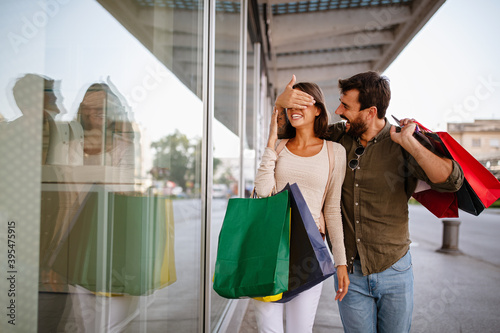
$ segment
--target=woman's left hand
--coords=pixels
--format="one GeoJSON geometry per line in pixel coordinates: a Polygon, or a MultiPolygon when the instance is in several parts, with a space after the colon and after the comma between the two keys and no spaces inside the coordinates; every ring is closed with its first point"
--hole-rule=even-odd
{"type": "Polygon", "coordinates": [[[339,265],[336,272],[338,281],[338,291],[337,289],[336,294],[335,301],[339,300],[340,302],[344,298],[348,291],[348,287],[350,283],[349,276],[348,278],[347,266],[345,265],[339,265]]]}

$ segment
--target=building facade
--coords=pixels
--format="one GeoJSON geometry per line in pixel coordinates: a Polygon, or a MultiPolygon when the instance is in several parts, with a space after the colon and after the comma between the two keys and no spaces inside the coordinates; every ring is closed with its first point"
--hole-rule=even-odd
{"type": "Polygon", "coordinates": [[[480,120],[475,120],[471,123],[449,123],[447,126],[447,132],[451,135],[472,155],[479,161],[499,179],[500,179],[500,120],[494,119],[482,119],[480,120]]]}

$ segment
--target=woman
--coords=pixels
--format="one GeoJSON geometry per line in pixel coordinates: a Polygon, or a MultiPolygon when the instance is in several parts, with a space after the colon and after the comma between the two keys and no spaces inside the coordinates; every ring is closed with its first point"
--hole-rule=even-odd
{"type": "MultiPolygon", "coordinates": [[[[339,284],[335,300],[342,300],[348,289],[349,281],[347,270],[340,208],[341,188],[345,174],[346,156],[344,148],[333,142],[334,166],[330,184],[327,184],[330,167],[326,142],[323,138],[327,136],[328,126],[328,114],[321,89],[316,84],[307,82],[294,84],[295,78],[290,83],[296,92],[303,91],[314,97],[315,103],[304,109],[286,109],[286,115],[289,121],[285,126],[284,137],[289,139],[277,158],[276,150],[278,139],[278,114],[284,110],[277,99],[272,117],[268,142],[256,177],[255,188],[259,196],[268,196],[273,190],[280,191],[288,183],[297,183],[302,193],[320,232],[325,235],[325,226],[329,232],[339,284]],[[323,210],[326,226],[322,224],[320,216],[323,210]],[[327,187],[324,206],[321,205],[324,192],[327,187]]],[[[286,303],[276,303],[253,300],[255,307],[259,332],[283,332],[283,312],[285,309],[286,333],[298,332],[302,333],[311,332],[322,288],[322,282],[286,303]]]]}
{"type": "Polygon", "coordinates": [[[78,118],[82,126],[84,133],[84,165],[102,165],[126,167],[130,168],[133,174],[135,157],[134,152],[134,131],[125,111],[123,104],[119,98],[106,83],[94,83],[87,90],[79,107],[78,114],[78,118]]]}

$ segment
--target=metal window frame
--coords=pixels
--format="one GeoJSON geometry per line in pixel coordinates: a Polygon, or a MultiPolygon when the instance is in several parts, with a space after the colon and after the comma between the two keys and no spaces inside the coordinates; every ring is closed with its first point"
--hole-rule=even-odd
{"type": "Polygon", "coordinates": [[[248,18],[248,0],[241,0],[240,21],[240,41],[239,84],[240,90],[239,95],[238,120],[239,118],[238,127],[238,133],[240,140],[240,147],[239,170],[240,170],[238,191],[239,197],[244,197],[245,193],[244,162],[244,155],[246,135],[246,92],[247,84],[246,86],[247,72],[247,50],[248,18]]]}
{"type": "Polygon", "coordinates": [[[203,42],[202,46],[203,50],[202,61],[202,83],[203,113],[204,117],[203,124],[201,189],[202,221],[201,226],[200,269],[200,295],[202,295],[202,300],[199,312],[201,316],[199,323],[199,332],[210,332],[211,320],[211,299],[210,295],[211,287],[211,270],[210,263],[211,253],[210,249],[211,243],[210,239],[211,235],[211,211],[212,203],[211,199],[213,168],[213,152],[212,131],[214,112],[214,102],[215,42],[215,12],[216,0],[203,0],[203,42]]]}

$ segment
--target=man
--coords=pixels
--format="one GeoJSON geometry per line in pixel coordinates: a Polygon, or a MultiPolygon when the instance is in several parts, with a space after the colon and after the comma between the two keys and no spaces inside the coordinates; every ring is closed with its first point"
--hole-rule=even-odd
{"type": "MultiPolygon", "coordinates": [[[[348,293],[338,305],[345,332],[410,332],[413,304],[413,274],[409,248],[408,201],[415,189],[418,179],[425,181],[435,190],[452,192],[458,190],[463,182],[463,172],[456,162],[435,154],[421,144],[413,135],[417,124],[408,119],[402,120],[400,128],[391,126],[385,115],[391,96],[388,79],[374,72],[364,72],[339,81],[340,104],[335,112],[345,121],[331,125],[330,139],[343,145],[346,150],[348,164],[342,190],[342,217],[350,283],[348,293]]],[[[291,89],[295,80],[294,76],[286,89],[277,99],[276,104],[283,107],[300,108],[315,103],[309,95],[291,89]]]]}

